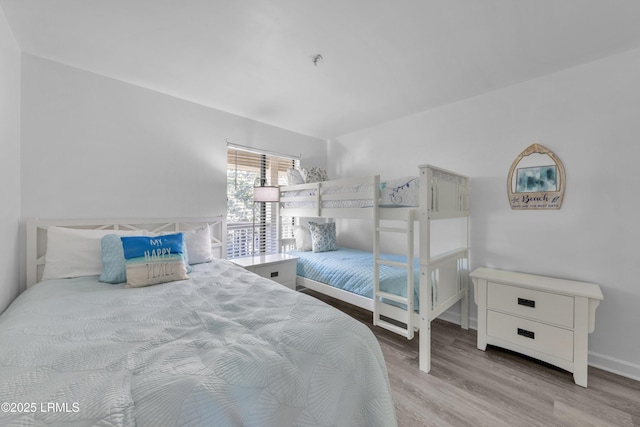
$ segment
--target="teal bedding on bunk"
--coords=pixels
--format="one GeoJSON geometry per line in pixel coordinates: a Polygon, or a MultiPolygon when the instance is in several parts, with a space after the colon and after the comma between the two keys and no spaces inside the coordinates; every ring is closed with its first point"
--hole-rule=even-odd
{"type": "MultiPolygon", "coordinates": [[[[322,252],[316,253],[308,251],[291,251],[290,254],[298,257],[297,270],[297,275],[312,280],[319,282],[368,298],[373,298],[373,253],[354,249],[340,247],[335,251],[322,252]]],[[[382,291],[405,297],[407,296],[407,286],[406,269],[383,265],[380,268],[380,287],[382,291]]],[[[419,311],[419,262],[416,258],[414,265],[414,310],[419,311]]],[[[406,262],[406,256],[385,254],[381,254],[381,259],[399,262],[406,262]]]]}

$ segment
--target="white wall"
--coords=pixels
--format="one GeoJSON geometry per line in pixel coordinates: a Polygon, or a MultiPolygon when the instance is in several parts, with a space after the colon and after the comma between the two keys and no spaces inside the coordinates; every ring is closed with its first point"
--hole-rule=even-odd
{"type": "MultiPolygon", "coordinates": [[[[384,178],[404,175],[426,162],[467,174],[472,177],[472,267],[484,265],[600,283],[605,299],[597,311],[596,331],[590,336],[590,363],[640,378],[640,343],[634,330],[640,322],[640,287],[635,280],[640,229],[635,219],[640,204],[633,191],[640,186],[640,177],[634,170],[640,148],[636,140],[640,132],[640,87],[636,81],[640,72],[640,49],[478,97],[337,138],[328,145],[330,177],[381,173],[384,178]],[[506,198],[506,175],[513,159],[534,141],[549,147],[563,160],[567,173],[567,190],[561,211],[511,211],[506,198]]],[[[3,151],[0,163],[3,182],[21,182],[22,191],[3,189],[3,197],[13,208],[1,211],[3,231],[14,237],[0,254],[3,271],[11,277],[3,283],[16,283],[17,216],[41,218],[212,215],[224,213],[226,138],[235,143],[303,156],[303,164],[325,166],[324,142],[29,55],[22,55],[22,118],[18,113],[19,54],[4,21],[0,19],[1,90],[0,110],[3,151]],[[20,119],[22,123],[21,155],[18,144],[20,119]]],[[[2,302],[16,295],[16,289],[2,285],[2,302]]],[[[362,234],[356,229],[344,231],[343,239],[362,234]]]]}
{"type": "Polygon", "coordinates": [[[20,243],[19,232],[20,202],[20,52],[1,8],[0,9],[0,160],[0,206],[0,233],[3,237],[3,243],[0,247],[0,313],[19,294],[19,256],[22,247],[20,243]]]}
{"type": "MultiPolygon", "coordinates": [[[[635,50],[433,110],[339,137],[329,143],[329,171],[332,176],[362,175],[381,173],[383,178],[417,173],[417,165],[427,163],[469,175],[472,179],[472,269],[481,265],[599,283],[605,299],[597,311],[595,332],[590,335],[590,363],[640,379],[640,340],[636,331],[640,321],[640,285],[637,280],[640,198],[636,194],[640,184],[640,173],[636,171],[640,150],[640,50],[635,50]],[[510,165],[520,152],[533,143],[540,143],[555,152],[563,162],[567,173],[566,193],[562,209],[555,211],[511,211],[507,200],[506,181],[510,165]]],[[[363,232],[350,227],[342,237],[356,242],[363,232]]],[[[477,313],[472,303],[472,317],[477,313]]]]}
{"type": "Polygon", "coordinates": [[[226,213],[226,139],[234,143],[303,156],[303,160],[324,166],[326,159],[326,141],[302,135],[240,117],[23,53],[22,66],[23,91],[22,100],[22,217],[69,218],[207,216],[226,213]]]}

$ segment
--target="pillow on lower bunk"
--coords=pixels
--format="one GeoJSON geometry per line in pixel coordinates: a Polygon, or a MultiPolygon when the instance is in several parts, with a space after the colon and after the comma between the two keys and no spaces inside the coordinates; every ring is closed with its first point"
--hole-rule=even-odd
{"type": "Polygon", "coordinates": [[[126,266],[127,287],[140,287],[180,280],[188,279],[187,272],[187,265],[183,254],[184,238],[183,233],[176,233],[157,236],[137,236],[121,238],[126,266]]]}
{"type": "Polygon", "coordinates": [[[309,227],[311,234],[312,248],[313,252],[324,252],[337,250],[336,232],[335,223],[321,223],[309,222],[309,227]]]}
{"type": "Polygon", "coordinates": [[[312,251],[312,243],[311,232],[309,228],[305,226],[294,226],[293,230],[293,234],[296,242],[296,249],[300,251],[312,251]]]}

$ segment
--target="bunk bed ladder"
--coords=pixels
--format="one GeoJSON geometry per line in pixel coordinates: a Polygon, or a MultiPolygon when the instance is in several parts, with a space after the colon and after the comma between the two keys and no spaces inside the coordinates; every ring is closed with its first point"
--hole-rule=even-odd
{"type": "Polygon", "coordinates": [[[414,215],[413,210],[408,210],[408,218],[404,221],[404,226],[394,227],[380,227],[379,217],[376,223],[374,241],[374,257],[375,261],[374,272],[374,324],[410,339],[414,337],[414,231],[414,215]],[[383,265],[405,269],[407,273],[407,288],[406,297],[382,291],[380,288],[380,267],[383,265]],[[406,237],[406,262],[399,262],[381,259],[379,247],[381,233],[392,234],[404,234],[406,237]],[[382,318],[385,305],[393,304],[405,307],[406,311],[406,323],[404,324],[397,322],[392,323],[382,318]]]}

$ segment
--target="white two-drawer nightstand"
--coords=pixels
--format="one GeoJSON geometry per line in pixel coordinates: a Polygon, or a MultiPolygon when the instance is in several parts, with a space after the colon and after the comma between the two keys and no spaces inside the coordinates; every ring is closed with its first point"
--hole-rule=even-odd
{"type": "Polygon", "coordinates": [[[484,351],[489,344],[512,350],[552,364],[573,373],[575,383],[587,388],[588,334],[594,330],[596,309],[603,297],[599,286],[595,284],[499,270],[481,267],[470,274],[474,285],[474,297],[478,306],[478,324],[477,347],[484,351]]]}
{"type": "Polygon", "coordinates": [[[263,277],[268,278],[289,288],[295,290],[296,288],[296,277],[297,257],[281,253],[276,254],[260,255],[231,259],[232,262],[242,267],[263,277]]]}

